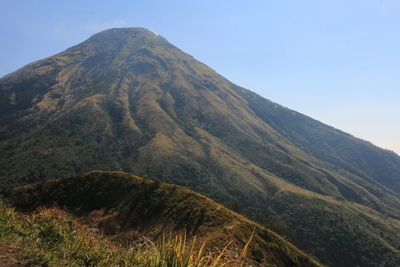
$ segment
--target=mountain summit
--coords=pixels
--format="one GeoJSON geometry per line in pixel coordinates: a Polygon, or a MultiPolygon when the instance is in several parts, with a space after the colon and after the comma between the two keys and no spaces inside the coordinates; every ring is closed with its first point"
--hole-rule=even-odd
{"type": "Polygon", "coordinates": [[[340,266],[400,265],[400,157],[390,152],[267,100],[234,84],[155,34],[143,28],[112,29],[96,34],[84,42],[56,55],[33,63],[0,79],[0,178],[3,184],[22,184],[53,177],[97,169],[120,170],[185,186],[222,202],[228,202],[242,205],[246,213],[262,223],[272,217],[293,230],[291,239],[298,247],[316,256],[324,263],[340,266]]]}

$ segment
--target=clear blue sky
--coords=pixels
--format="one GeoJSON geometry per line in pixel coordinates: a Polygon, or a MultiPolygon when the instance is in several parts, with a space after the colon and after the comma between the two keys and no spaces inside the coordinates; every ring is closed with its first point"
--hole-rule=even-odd
{"type": "Polygon", "coordinates": [[[82,41],[98,31],[113,27],[145,27],[161,35],[180,48],[211,67],[232,81],[274,101],[383,147],[400,153],[400,0],[261,0],[257,1],[211,0],[193,1],[183,0],[79,1],[0,0],[1,11],[0,22],[0,77],[30,62],[54,54],[82,41]]]}

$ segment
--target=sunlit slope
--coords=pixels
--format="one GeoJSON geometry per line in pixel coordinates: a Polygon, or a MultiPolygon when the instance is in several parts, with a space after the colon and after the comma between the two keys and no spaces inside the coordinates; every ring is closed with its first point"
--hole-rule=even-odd
{"type": "Polygon", "coordinates": [[[39,207],[49,207],[56,205],[72,212],[80,220],[100,229],[109,235],[116,235],[116,239],[129,239],[133,234],[138,236],[143,235],[155,239],[163,235],[185,233],[189,239],[196,237],[200,244],[206,241],[206,248],[210,249],[215,248],[222,250],[229,242],[233,242],[231,247],[242,249],[254,233],[253,241],[251,241],[248,258],[262,264],[269,264],[275,266],[319,266],[319,264],[273,232],[229,210],[206,197],[180,186],[166,184],[120,172],[107,172],[95,171],[88,173],[17,188],[10,191],[7,196],[18,209],[27,210],[33,210],[39,207]]]}
{"type": "Polygon", "coordinates": [[[205,65],[179,50],[164,39],[144,29],[131,28],[108,30],[95,35],[86,41],[61,53],[26,66],[0,79],[0,176],[4,184],[34,182],[42,179],[97,169],[125,171],[185,186],[222,202],[237,202],[244,206],[248,213],[276,218],[293,230],[295,244],[312,253],[325,262],[341,266],[379,264],[398,260],[399,238],[398,224],[400,201],[399,195],[400,159],[396,154],[381,149],[267,100],[230,82],[205,65]],[[334,229],[334,233],[346,233],[340,240],[332,239],[330,234],[320,235],[327,229],[334,229]],[[339,253],[345,259],[343,263],[337,262],[339,253]],[[353,240],[359,239],[371,245],[366,246],[353,240]]]}

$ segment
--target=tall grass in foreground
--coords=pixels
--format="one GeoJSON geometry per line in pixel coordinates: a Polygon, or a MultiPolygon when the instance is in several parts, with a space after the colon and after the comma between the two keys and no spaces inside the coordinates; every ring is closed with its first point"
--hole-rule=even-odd
{"type": "Polygon", "coordinates": [[[253,238],[254,232],[240,253],[232,253],[232,243],[227,244],[225,248],[217,252],[211,252],[205,249],[206,243],[197,243],[196,238],[188,240],[185,234],[168,238],[164,237],[157,242],[144,239],[130,247],[119,247],[113,244],[103,237],[90,231],[85,227],[77,223],[70,217],[57,208],[51,208],[41,209],[32,214],[27,215],[17,212],[12,208],[0,203],[0,241],[11,245],[19,251],[17,256],[26,263],[37,264],[44,266],[144,266],[171,267],[186,266],[190,267],[211,266],[247,266],[246,254],[248,253],[249,245],[253,238]]]}
{"type": "Polygon", "coordinates": [[[254,232],[247,243],[239,253],[230,250],[231,242],[226,245],[220,252],[205,252],[205,247],[206,243],[202,242],[196,250],[196,238],[190,241],[186,239],[186,235],[178,235],[172,238],[167,239],[164,237],[157,243],[147,240],[144,247],[136,251],[136,256],[139,257],[138,262],[147,262],[151,266],[194,266],[246,266],[245,263],[249,245],[253,238],[254,232]]]}

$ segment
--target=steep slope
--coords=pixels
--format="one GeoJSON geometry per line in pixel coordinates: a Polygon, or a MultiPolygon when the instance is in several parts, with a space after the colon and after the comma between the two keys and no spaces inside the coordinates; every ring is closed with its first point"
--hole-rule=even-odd
{"type": "Polygon", "coordinates": [[[282,266],[321,266],[312,259],[274,233],[251,221],[227,209],[204,196],[179,186],[165,184],[120,172],[105,172],[95,171],[89,173],[56,180],[51,180],[32,185],[17,188],[10,191],[8,197],[17,208],[25,210],[32,210],[39,207],[56,205],[72,211],[80,220],[100,228],[108,235],[116,235],[116,239],[126,239],[134,233],[154,238],[166,233],[176,234],[186,231],[189,238],[196,236],[201,243],[205,241],[209,249],[218,248],[222,250],[231,238],[236,242],[232,247],[242,248],[252,235],[254,230],[254,240],[250,243],[249,258],[257,260],[261,265],[282,266]]]}
{"type": "Polygon", "coordinates": [[[96,169],[121,170],[157,178],[163,181],[182,185],[211,197],[218,201],[241,203],[250,214],[276,218],[293,230],[295,244],[318,257],[321,261],[338,266],[352,266],[395,265],[400,262],[398,251],[400,247],[400,199],[399,195],[400,171],[400,157],[267,100],[228,81],[214,71],[170,44],[163,38],[142,28],[108,30],[95,35],[86,41],[52,57],[31,64],[0,79],[0,177],[5,184],[26,183],[46,178],[96,169]]]}
{"type": "Polygon", "coordinates": [[[370,179],[374,180],[397,192],[400,192],[400,157],[391,151],[381,149],[366,141],[361,140],[343,132],[311,119],[301,114],[285,108],[267,100],[247,90],[239,88],[240,95],[246,99],[250,108],[265,122],[272,127],[282,135],[286,137],[298,147],[320,160],[341,168],[355,175],[367,180],[370,179]]]}

